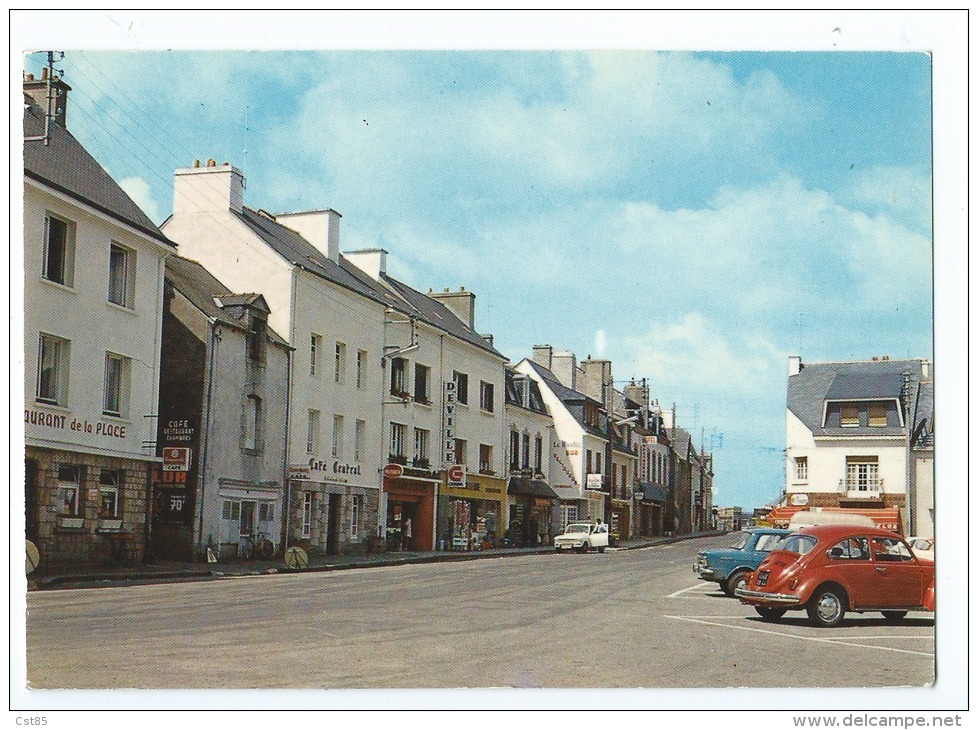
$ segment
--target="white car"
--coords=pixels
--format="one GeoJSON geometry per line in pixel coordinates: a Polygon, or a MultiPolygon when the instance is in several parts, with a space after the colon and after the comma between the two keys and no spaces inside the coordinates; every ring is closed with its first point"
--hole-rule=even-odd
{"type": "Polygon", "coordinates": [[[554,539],[554,544],[557,551],[570,550],[577,550],[584,553],[595,548],[598,552],[603,552],[609,543],[609,535],[607,523],[571,523],[565,528],[565,532],[554,539]]]}
{"type": "Polygon", "coordinates": [[[934,554],[935,544],[934,538],[928,538],[912,536],[906,539],[914,555],[919,559],[933,562],[935,558],[934,554]]]}

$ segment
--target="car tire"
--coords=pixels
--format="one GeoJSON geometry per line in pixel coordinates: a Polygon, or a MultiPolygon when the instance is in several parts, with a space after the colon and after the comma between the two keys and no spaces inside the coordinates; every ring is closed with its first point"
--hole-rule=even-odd
{"type": "Polygon", "coordinates": [[[777,608],[761,606],[755,606],[755,610],[762,619],[769,620],[775,620],[780,618],[785,615],[788,609],[782,608],[777,608]]]}
{"type": "Polygon", "coordinates": [[[734,596],[736,588],[746,585],[746,579],[750,572],[750,571],[743,569],[732,572],[721,586],[724,593],[729,596],[734,596]]]}
{"type": "Polygon", "coordinates": [[[580,548],[580,553],[585,554],[588,552],[589,544],[585,541],[580,548]]]}
{"type": "Polygon", "coordinates": [[[599,553],[604,553],[605,551],[605,547],[603,546],[601,546],[597,548],[597,549],[599,553]]]}
{"type": "Polygon", "coordinates": [[[844,591],[836,587],[829,586],[816,591],[807,607],[808,618],[819,627],[835,627],[841,623],[847,610],[847,599],[844,591]]]}
{"type": "Polygon", "coordinates": [[[887,611],[882,611],[882,614],[885,620],[889,622],[894,622],[898,621],[902,619],[907,615],[908,611],[904,610],[889,610],[887,611]]]}

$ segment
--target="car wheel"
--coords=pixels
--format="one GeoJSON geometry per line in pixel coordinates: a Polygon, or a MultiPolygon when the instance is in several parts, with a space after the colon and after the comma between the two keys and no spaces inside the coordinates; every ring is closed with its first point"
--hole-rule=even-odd
{"type": "Polygon", "coordinates": [[[908,611],[902,610],[892,610],[890,611],[882,611],[883,616],[885,620],[889,622],[893,622],[898,621],[902,619],[907,615],[908,611]]]}
{"type": "Polygon", "coordinates": [[[723,592],[729,596],[734,596],[737,588],[745,587],[747,582],[747,577],[750,571],[741,569],[734,572],[730,575],[722,586],[723,592]]]}
{"type": "Polygon", "coordinates": [[[844,592],[840,589],[832,587],[818,589],[807,608],[808,617],[817,625],[821,627],[834,627],[841,623],[847,609],[847,602],[844,592]]]}
{"type": "Polygon", "coordinates": [[[587,542],[584,542],[580,548],[580,552],[586,554],[588,551],[589,546],[587,542]]]}
{"type": "Polygon", "coordinates": [[[604,553],[605,551],[605,547],[603,546],[598,547],[598,553],[604,553]]]}
{"type": "Polygon", "coordinates": [[[762,618],[766,620],[775,620],[780,618],[785,615],[788,609],[782,608],[776,608],[760,606],[755,606],[755,610],[760,616],[762,618]]]}

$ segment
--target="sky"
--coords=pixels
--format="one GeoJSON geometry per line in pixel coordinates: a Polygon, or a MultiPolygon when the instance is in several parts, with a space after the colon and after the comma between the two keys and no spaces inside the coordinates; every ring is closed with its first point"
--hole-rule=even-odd
{"type": "MultiPolygon", "coordinates": [[[[776,502],[783,491],[787,357],[798,354],[807,362],[933,356],[931,55],[918,51],[850,51],[454,50],[86,50],[81,45],[55,63],[71,87],[67,126],[156,223],[162,223],[172,210],[172,171],[211,158],[238,166],[246,175],[245,205],[275,212],[331,207],[342,214],[341,251],[380,246],[389,251],[388,272],[420,290],[463,287],[476,293],[476,327],[515,363],[541,344],[612,360],[617,388],[646,377],[653,397],[715,457],[714,505],[756,507],[776,502]]],[[[25,55],[26,70],[38,72],[46,54],[25,55]]]]}

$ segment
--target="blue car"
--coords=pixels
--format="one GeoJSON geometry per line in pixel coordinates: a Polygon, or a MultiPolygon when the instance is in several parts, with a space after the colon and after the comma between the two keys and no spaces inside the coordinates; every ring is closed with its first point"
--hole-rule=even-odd
{"type": "Polygon", "coordinates": [[[736,588],[744,584],[749,573],[755,570],[766,556],[785,535],[789,534],[790,530],[771,528],[751,528],[738,534],[738,540],[730,547],[704,551],[699,553],[693,569],[701,579],[718,583],[726,595],[733,596],[736,588]]]}

